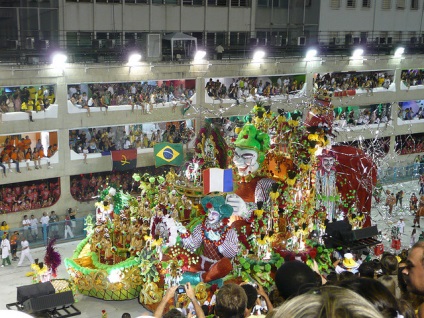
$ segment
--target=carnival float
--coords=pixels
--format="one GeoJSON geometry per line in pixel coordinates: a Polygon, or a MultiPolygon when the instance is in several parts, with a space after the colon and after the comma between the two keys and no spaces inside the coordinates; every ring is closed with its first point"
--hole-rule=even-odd
{"type": "Polygon", "coordinates": [[[86,219],[87,237],[79,244],[72,257],[64,260],[70,277],[80,293],[106,300],[122,300],[138,298],[141,304],[150,310],[154,310],[168,287],[187,282],[194,284],[197,298],[202,304],[211,299],[215,290],[227,282],[256,281],[267,288],[272,284],[274,271],[286,260],[300,258],[308,263],[316,261],[321,271],[329,270],[331,249],[324,246],[322,239],[326,223],[347,218],[356,229],[369,222],[372,191],[376,181],[376,168],[363,152],[353,147],[332,145],[331,104],[310,106],[307,116],[297,111],[290,113],[280,109],[275,114],[267,104],[258,102],[248,116],[231,119],[224,134],[221,125],[209,124],[199,130],[193,157],[181,167],[171,167],[164,176],[133,174],[133,180],[140,183],[139,192],[135,195],[124,193],[108,183],[100,193],[96,208],[96,217],[86,219]],[[206,190],[212,181],[217,181],[219,186],[212,193],[206,190]]]}

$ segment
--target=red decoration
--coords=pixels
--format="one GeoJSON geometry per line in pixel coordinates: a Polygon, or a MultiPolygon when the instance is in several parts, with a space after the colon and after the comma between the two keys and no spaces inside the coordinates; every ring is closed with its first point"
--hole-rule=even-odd
{"type": "Polygon", "coordinates": [[[211,209],[213,207],[212,202],[211,204],[210,202],[206,204],[206,208],[211,209]]]}

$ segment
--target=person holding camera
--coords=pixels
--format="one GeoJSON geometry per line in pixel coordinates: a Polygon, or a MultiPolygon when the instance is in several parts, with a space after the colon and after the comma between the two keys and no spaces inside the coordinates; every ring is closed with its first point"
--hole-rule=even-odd
{"type": "MultiPolygon", "coordinates": [[[[185,284],[177,286],[173,286],[168,289],[162,299],[154,313],[154,318],[171,317],[185,317],[180,310],[176,308],[171,309],[169,312],[164,315],[165,308],[170,300],[174,298],[174,306],[177,298],[179,294],[185,293],[190,300],[194,307],[195,312],[194,315],[198,318],[205,318],[205,315],[196,298],[194,289],[189,282],[185,284]]],[[[187,317],[192,317],[193,313],[189,311],[187,317]]]]}

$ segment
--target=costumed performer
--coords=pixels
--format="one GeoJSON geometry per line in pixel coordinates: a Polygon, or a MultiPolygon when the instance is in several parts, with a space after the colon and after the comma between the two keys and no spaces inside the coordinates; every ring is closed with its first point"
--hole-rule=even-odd
{"type": "Polygon", "coordinates": [[[261,166],[265,158],[270,146],[270,138],[268,134],[260,131],[252,124],[245,124],[239,134],[236,141],[234,143],[236,147],[234,151],[233,161],[241,180],[234,194],[227,194],[226,203],[232,206],[235,214],[245,219],[249,219],[253,211],[257,209],[256,203],[263,202],[265,205],[269,203],[269,196],[274,180],[269,178],[265,178],[260,175],[261,166]]]}
{"type": "Polygon", "coordinates": [[[201,261],[187,269],[191,272],[205,271],[200,275],[194,277],[185,273],[186,280],[190,276],[192,283],[196,283],[194,280],[209,282],[225,276],[232,270],[232,265],[230,260],[236,256],[239,248],[238,243],[238,239],[236,231],[228,226],[228,218],[232,215],[233,211],[232,207],[225,203],[225,199],[221,196],[207,196],[201,199],[202,206],[207,213],[207,217],[193,229],[192,233],[187,232],[186,228],[182,226],[178,229],[181,234],[182,241],[184,247],[194,252],[197,248],[202,248],[202,255],[200,255],[201,261]]]}

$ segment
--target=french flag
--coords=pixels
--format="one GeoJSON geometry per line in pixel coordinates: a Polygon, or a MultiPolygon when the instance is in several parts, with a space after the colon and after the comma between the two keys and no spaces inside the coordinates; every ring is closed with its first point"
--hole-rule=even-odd
{"type": "Polygon", "coordinates": [[[232,169],[211,168],[204,170],[203,175],[203,191],[205,195],[212,192],[233,192],[233,174],[232,169]]]}

